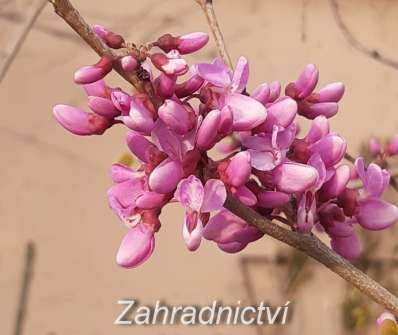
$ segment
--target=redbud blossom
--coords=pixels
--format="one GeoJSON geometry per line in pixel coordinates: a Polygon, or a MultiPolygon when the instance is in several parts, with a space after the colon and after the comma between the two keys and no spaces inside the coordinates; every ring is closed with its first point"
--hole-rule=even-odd
{"type": "Polygon", "coordinates": [[[100,80],[106,76],[112,69],[112,60],[105,56],[100,59],[100,61],[94,65],[90,66],[83,67],[76,71],[74,75],[74,79],[75,83],[80,84],[89,84],[100,80]]]}

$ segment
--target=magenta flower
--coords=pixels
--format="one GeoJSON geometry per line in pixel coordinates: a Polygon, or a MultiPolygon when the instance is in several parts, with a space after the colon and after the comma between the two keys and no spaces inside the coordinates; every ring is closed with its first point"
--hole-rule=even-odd
{"type": "Polygon", "coordinates": [[[221,181],[214,179],[209,179],[203,187],[201,180],[192,175],[185,179],[181,180],[174,195],[175,198],[182,204],[186,211],[183,228],[183,236],[186,244],[189,250],[194,251],[199,247],[203,233],[203,214],[222,209],[224,203],[226,199],[226,189],[221,181]]]}
{"type": "Polygon", "coordinates": [[[371,230],[379,230],[384,229],[390,226],[398,220],[398,208],[392,204],[380,199],[380,197],[389,184],[390,176],[388,171],[381,169],[378,165],[371,163],[365,172],[364,162],[362,158],[358,158],[355,163],[356,169],[359,177],[363,183],[363,187],[359,194],[359,212],[356,216],[359,224],[365,228],[371,230]]]}
{"type": "Polygon", "coordinates": [[[203,231],[203,235],[205,239],[216,242],[219,248],[224,251],[230,253],[235,253],[244,249],[248,244],[257,240],[263,236],[264,234],[260,232],[257,228],[248,224],[244,221],[227,210],[223,210],[210,219],[203,231]]]}
{"type": "Polygon", "coordinates": [[[140,265],[146,261],[152,254],[155,246],[154,232],[151,226],[149,226],[144,223],[141,223],[130,229],[123,239],[117,253],[116,260],[117,264],[125,268],[134,268],[140,265]]]}

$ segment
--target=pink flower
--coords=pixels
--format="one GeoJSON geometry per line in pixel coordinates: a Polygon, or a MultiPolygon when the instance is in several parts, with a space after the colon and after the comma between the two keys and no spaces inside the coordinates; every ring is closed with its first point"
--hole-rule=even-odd
{"type": "Polygon", "coordinates": [[[158,53],[151,55],[151,60],[154,66],[161,71],[168,75],[175,75],[179,76],[185,74],[189,68],[185,60],[181,58],[179,52],[176,50],[172,50],[166,55],[162,53],[158,53]]]}
{"type": "Polygon", "coordinates": [[[154,232],[151,226],[149,226],[144,223],[141,223],[130,229],[126,235],[123,239],[117,253],[116,260],[117,264],[125,268],[134,268],[140,265],[146,261],[152,254],[155,246],[154,232]]]}
{"type": "Polygon", "coordinates": [[[83,67],[76,71],[74,75],[74,81],[78,84],[89,84],[100,80],[106,76],[112,69],[112,60],[105,56],[100,59],[100,61],[94,65],[90,66],[83,67]]]}
{"type": "Polygon", "coordinates": [[[209,179],[206,183],[204,187],[199,179],[193,175],[185,179],[181,180],[174,195],[177,200],[182,204],[186,211],[183,229],[183,236],[186,244],[189,250],[194,251],[199,247],[203,232],[202,214],[216,211],[221,209],[226,199],[226,191],[222,182],[215,179],[209,179]]]}
{"type": "Polygon", "coordinates": [[[54,117],[55,117],[59,124],[69,131],[74,134],[83,136],[92,135],[98,135],[103,134],[105,130],[109,128],[111,124],[109,120],[103,116],[91,113],[87,113],[77,108],[65,105],[56,105],[53,110],[54,117]]]}
{"type": "Polygon", "coordinates": [[[158,113],[161,120],[171,129],[178,134],[182,135],[185,134],[193,128],[195,121],[194,115],[193,111],[190,111],[187,106],[185,106],[180,103],[173,100],[166,99],[162,106],[159,107],[158,113]]]}
{"type": "Polygon", "coordinates": [[[212,217],[204,229],[203,234],[204,238],[216,242],[219,248],[224,251],[230,253],[235,253],[244,249],[248,244],[257,240],[263,236],[264,234],[255,227],[248,224],[243,220],[238,217],[227,210],[223,210],[213,217],[212,217]]]}
{"type": "Polygon", "coordinates": [[[365,172],[364,162],[362,158],[358,158],[355,163],[357,173],[363,184],[363,189],[360,190],[359,195],[359,211],[356,217],[360,225],[365,228],[371,230],[379,230],[384,229],[390,226],[398,220],[398,208],[392,204],[391,204],[379,198],[389,184],[390,176],[386,170],[382,170],[378,165],[371,163],[365,172]]]}

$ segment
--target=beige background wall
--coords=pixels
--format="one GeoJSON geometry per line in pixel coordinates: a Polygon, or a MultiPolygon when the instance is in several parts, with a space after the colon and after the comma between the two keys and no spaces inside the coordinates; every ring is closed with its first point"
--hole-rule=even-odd
{"type": "MultiPolygon", "coordinates": [[[[188,254],[181,238],[182,210],[173,205],[162,213],[163,228],[157,236],[157,248],[151,260],[137,270],[128,271],[118,268],[114,262],[114,255],[125,231],[108,208],[105,193],[110,184],[108,168],[124,151],[124,129],[115,128],[102,137],[81,138],[70,135],[54,122],[51,111],[53,105],[60,102],[85,107],[83,91],[72,82],[72,74],[80,66],[93,63],[96,57],[47,6],[32,29],[0,87],[0,299],[0,334],[12,334],[23,264],[24,247],[29,239],[35,242],[37,250],[33,281],[29,297],[25,333],[30,335],[57,334],[73,335],[130,334],[228,334],[255,333],[255,329],[231,328],[170,327],[124,328],[113,325],[113,321],[120,309],[116,300],[132,296],[147,304],[161,298],[171,304],[206,304],[215,299],[231,303],[248,298],[238,264],[242,255],[272,255],[278,245],[267,237],[249,247],[243,254],[233,256],[220,253],[213,244],[205,243],[196,254],[188,254]]],[[[395,133],[398,129],[398,71],[367,56],[353,47],[337,23],[329,0],[245,0],[215,0],[216,8],[233,59],[242,54],[251,60],[250,88],[262,82],[278,79],[285,83],[294,79],[305,64],[312,62],[320,66],[321,84],[333,81],[343,81],[348,88],[340,112],[333,122],[334,128],[347,138],[350,152],[356,153],[362,139],[371,134],[383,136],[395,133]]],[[[208,30],[201,13],[192,0],[103,1],[82,0],[74,2],[90,23],[99,23],[123,34],[130,40],[138,43],[152,40],[164,32],[182,33],[208,30]]],[[[398,2],[383,0],[339,0],[341,17],[356,39],[371,49],[376,48],[387,57],[397,58],[398,2]]],[[[323,335],[339,333],[339,310],[335,304],[343,293],[341,280],[324,270],[305,290],[292,298],[298,306],[289,334],[317,334],[321,326],[323,335]]],[[[27,8],[33,1],[4,1],[0,2],[0,51],[7,49],[24,19],[27,8]]],[[[257,268],[252,274],[258,300],[268,300],[275,305],[284,304],[288,298],[277,293],[275,287],[282,279],[266,268],[257,268]]],[[[216,54],[211,45],[193,59],[207,60],[216,54]]],[[[115,75],[113,84],[125,86],[115,75]]]]}

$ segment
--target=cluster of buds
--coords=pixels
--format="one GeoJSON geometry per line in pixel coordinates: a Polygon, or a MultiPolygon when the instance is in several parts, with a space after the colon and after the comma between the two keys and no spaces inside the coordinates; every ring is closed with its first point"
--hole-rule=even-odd
{"type": "Polygon", "coordinates": [[[374,137],[370,138],[368,142],[368,150],[372,158],[377,159],[379,158],[384,159],[395,156],[398,154],[398,135],[396,135],[386,141],[383,146],[379,138],[374,137]]]}
{"type": "MultiPolygon", "coordinates": [[[[315,92],[318,79],[318,69],[313,65],[308,65],[295,81],[286,86],[283,96],[280,82],[262,83],[249,94],[247,87],[249,76],[249,64],[245,57],[240,57],[233,71],[219,58],[210,63],[200,63],[189,67],[182,55],[195,52],[207,44],[208,36],[202,32],[177,37],[168,34],[161,37],[148,48],[148,58],[142,61],[129,54],[120,60],[125,72],[146,71],[148,81],[153,87],[156,102],[145,93],[131,93],[107,86],[103,79],[112,69],[112,62],[103,57],[96,65],[79,69],[75,75],[75,83],[82,84],[88,96],[89,113],[70,106],[58,105],[53,108],[57,121],[65,128],[76,135],[99,135],[117,123],[127,128],[127,146],[140,162],[139,167],[133,169],[122,164],[113,164],[111,170],[113,185],[108,192],[109,206],[128,229],[117,254],[117,264],[127,268],[135,267],[147,260],[154,250],[155,234],[161,227],[159,216],[164,206],[172,202],[178,202],[185,208],[185,218],[182,227],[182,235],[188,250],[197,250],[203,239],[213,241],[223,251],[234,254],[264,235],[256,227],[250,225],[223,207],[228,194],[269,219],[279,219],[295,231],[305,234],[314,232],[329,234],[331,241],[331,248],[349,260],[357,258],[362,248],[356,233],[357,226],[373,231],[390,227],[398,218],[398,208],[380,198],[389,183],[389,173],[373,163],[366,168],[360,157],[353,168],[342,163],[346,150],[346,140],[330,129],[329,119],[337,113],[339,101],[344,93],[343,83],[332,83],[315,92]],[[298,119],[310,120],[309,132],[299,135],[298,119]],[[350,188],[349,181],[360,178],[361,188],[350,188]],[[222,154],[214,154],[213,148],[221,148],[222,154]],[[152,54],[152,48],[159,48],[158,52],[152,54]]],[[[111,47],[117,48],[125,44],[122,37],[96,25],[95,32],[111,47]]]]}

